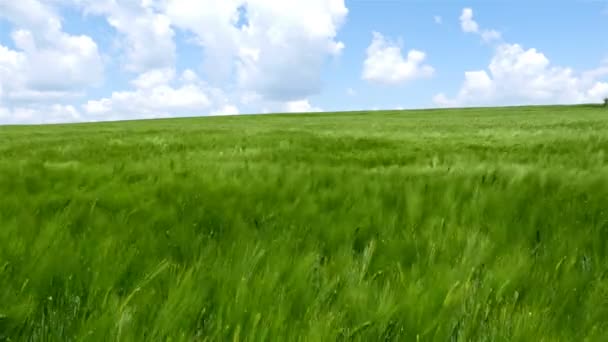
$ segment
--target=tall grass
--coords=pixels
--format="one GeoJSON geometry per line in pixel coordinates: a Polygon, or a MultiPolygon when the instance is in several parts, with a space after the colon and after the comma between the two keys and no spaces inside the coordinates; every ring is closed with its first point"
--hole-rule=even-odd
{"type": "Polygon", "coordinates": [[[582,106],[397,112],[229,117],[54,126],[0,127],[0,340],[94,341],[98,340],[369,341],[603,341],[608,339],[608,157],[608,118],[602,108],[582,106]]]}

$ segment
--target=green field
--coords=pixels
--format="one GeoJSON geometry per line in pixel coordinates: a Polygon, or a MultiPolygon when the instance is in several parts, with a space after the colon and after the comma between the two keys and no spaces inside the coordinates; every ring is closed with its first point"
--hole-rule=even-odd
{"type": "Polygon", "coordinates": [[[0,127],[0,340],[65,341],[226,341],[608,341],[608,110],[593,106],[572,106],[220,117],[45,126],[0,127]]]}

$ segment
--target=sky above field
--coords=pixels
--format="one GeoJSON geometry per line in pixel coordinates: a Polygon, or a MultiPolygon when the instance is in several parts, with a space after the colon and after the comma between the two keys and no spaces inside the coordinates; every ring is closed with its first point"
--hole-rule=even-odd
{"type": "Polygon", "coordinates": [[[451,1],[447,0],[94,0],[0,0],[0,124],[92,121],[247,113],[326,111],[599,102],[608,94],[608,0],[451,1]]]}

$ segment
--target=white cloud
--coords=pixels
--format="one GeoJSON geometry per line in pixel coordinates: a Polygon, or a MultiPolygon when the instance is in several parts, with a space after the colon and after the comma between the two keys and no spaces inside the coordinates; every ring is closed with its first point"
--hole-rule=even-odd
{"type": "MultiPolygon", "coordinates": [[[[567,104],[599,101],[608,91],[608,84],[600,81],[608,75],[608,62],[595,69],[581,73],[576,72],[570,68],[552,65],[549,59],[541,52],[533,48],[525,48],[518,44],[501,43],[495,47],[494,55],[486,70],[467,71],[464,76],[464,80],[458,93],[451,98],[442,93],[435,95],[434,102],[441,106],[459,106],[533,104],[567,104]]],[[[481,30],[473,18],[473,10],[465,7],[460,18],[463,31],[477,33],[487,42],[502,39],[500,32],[493,30],[481,30]]]]}
{"type": "Polygon", "coordinates": [[[195,33],[205,52],[205,65],[206,75],[213,82],[224,82],[234,79],[240,90],[255,92],[267,100],[280,101],[294,101],[319,92],[321,87],[320,72],[327,58],[339,54],[344,48],[344,44],[336,39],[337,32],[348,13],[343,0],[312,0],[308,1],[262,0],[206,0],[194,2],[187,0],[174,0],[167,3],[165,12],[179,28],[195,33]]]}
{"type": "Polygon", "coordinates": [[[33,104],[25,106],[19,106],[11,109],[0,106],[0,124],[41,124],[62,123],[83,121],[81,114],[73,105],[67,105],[55,104],[51,105],[37,104],[33,104]]]}
{"type": "Polygon", "coordinates": [[[119,32],[124,58],[123,65],[127,70],[135,72],[144,72],[148,70],[162,68],[169,68],[173,66],[176,58],[176,47],[173,39],[174,34],[169,17],[159,11],[162,4],[158,1],[144,0],[140,1],[128,0],[71,0],[84,9],[85,13],[105,16],[109,25],[119,32]]]}
{"type": "Polygon", "coordinates": [[[4,89],[2,93],[5,97],[13,89],[24,89],[26,80],[24,76],[28,63],[27,56],[23,53],[12,50],[4,46],[0,45],[0,88],[4,89]]]}
{"type": "Polygon", "coordinates": [[[542,53],[533,48],[525,49],[519,44],[501,44],[497,48],[487,70],[465,72],[465,79],[458,94],[452,99],[443,94],[436,95],[434,99],[438,105],[447,106],[492,105],[529,104],[567,104],[599,101],[606,93],[608,85],[599,81],[599,77],[608,73],[603,67],[586,73],[577,74],[572,69],[558,66],[552,66],[548,58],[542,53]]]}
{"type": "Polygon", "coordinates": [[[63,31],[62,20],[47,4],[37,0],[6,1],[0,0],[0,19],[5,19],[12,23],[13,29],[11,36],[15,49],[0,45],[0,123],[5,124],[28,123],[51,123],[80,121],[82,117],[80,112],[72,105],[62,103],[85,95],[83,89],[100,84],[103,79],[104,65],[96,44],[89,36],[69,34],[63,31]]]}
{"type": "Polygon", "coordinates": [[[5,46],[0,45],[0,82],[4,89],[4,96],[8,98],[32,99],[43,100],[48,93],[50,99],[56,99],[60,94],[71,95],[81,92],[81,88],[98,84],[102,81],[104,68],[103,63],[96,44],[90,37],[83,35],[73,35],[65,33],[62,28],[61,19],[53,10],[37,0],[25,0],[21,1],[0,1],[0,16],[12,22],[15,28],[11,36],[18,50],[12,50],[5,46]]]}
{"type": "Polygon", "coordinates": [[[234,114],[240,112],[232,100],[240,98],[251,113],[262,107],[276,110],[320,110],[309,103],[308,98],[322,90],[321,71],[328,59],[338,57],[346,47],[336,36],[348,13],[344,0],[285,1],[281,0],[203,0],[194,2],[185,0],[31,0],[16,1],[0,0],[0,18],[7,18],[15,28],[12,34],[15,48],[0,45],[0,99],[3,117],[16,116],[25,120],[39,114],[39,122],[45,122],[44,112],[55,113],[63,108],[69,117],[90,120],[136,118],[185,115],[234,114]],[[89,36],[68,34],[62,28],[63,19],[54,10],[54,6],[70,6],[85,13],[85,20],[95,16],[102,17],[117,33],[109,39],[121,50],[107,52],[116,56],[107,56],[110,61],[121,61],[122,71],[135,72],[130,89],[114,91],[107,97],[87,100],[81,107],[81,112],[66,105],[85,96],[89,87],[100,84],[103,79],[104,63],[96,44],[89,36]],[[203,51],[206,83],[194,71],[188,71],[176,76],[176,45],[174,40],[177,29],[192,35],[203,51]]]}
{"type": "Polygon", "coordinates": [[[197,73],[190,69],[186,69],[178,76],[174,68],[165,68],[148,71],[137,76],[130,84],[135,88],[129,91],[113,92],[110,97],[88,102],[83,106],[84,112],[104,120],[118,120],[134,118],[153,118],[191,116],[220,115],[234,115],[239,114],[239,109],[229,102],[228,98],[221,89],[212,87],[200,79],[197,73]]]}
{"type": "Polygon", "coordinates": [[[81,91],[42,91],[26,89],[21,90],[14,90],[6,95],[6,100],[16,104],[41,103],[63,102],[66,101],[79,99],[85,96],[85,92],[81,91]]]}
{"type": "Polygon", "coordinates": [[[477,33],[479,30],[479,26],[475,20],[473,18],[473,10],[470,8],[464,8],[460,17],[461,29],[462,27],[463,32],[472,33],[477,33]]]}
{"type": "Polygon", "coordinates": [[[427,56],[424,52],[417,50],[410,50],[405,58],[402,54],[401,48],[398,44],[384,38],[382,34],[374,31],[372,41],[370,45],[367,49],[367,57],[364,62],[363,69],[362,78],[367,81],[376,83],[392,85],[404,83],[415,79],[431,77],[434,73],[433,67],[423,63],[427,56]]]}
{"type": "Polygon", "coordinates": [[[502,36],[500,32],[495,30],[484,30],[481,34],[482,40],[485,42],[490,42],[496,40],[500,40],[502,36]]]}
{"type": "Polygon", "coordinates": [[[463,32],[468,33],[473,33],[478,35],[482,38],[483,42],[489,43],[496,40],[501,40],[502,36],[501,32],[493,29],[480,29],[479,25],[474,19],[474,14],[472,8],[463,8],[460,18],[461,28],[463,32]]]}
{"type": "Polygon", "coordinates": [[[210,115],[217,116],[221,116],[236,115],[240,114],[239,110],[236,106],[232,105],[226,105],[210,113],[210,115]]]}
{"type": "Polygon", "coordinates": [[[276,101],[268,100],[256,93],[252,92],[246,92],[237,95],[239,102],[242,106],[240,113],[264,113],[262,114],[281,112],[295,113],[316,112],[321,112],[323,109],[312,104],[308,98],[304,98],[290,101],[276,101]]]}
{"type": "Polygon", "coordinates": [[[434,17],[434,22],[437,24],[442,24],[443,20],[442,22],[442,17],[437,15],[435,16],[434,17]]]}
{"type": "Polygon", "coordinates": [[[131,84],[136,88],[130,91],[113,92],[110,97],[97,100],[88,101],[83,107],[84,111],[91,117],[106,120],[114,120],[132,118],[156,118],[161,117],[203,115],[222,113],[231,114],[238,113],[238,108],[228,102],[223,92],[219,89],[210,87],[199,79],[195,72],[191,70],[184,71],[180,77],[176,78],[175,71],[171,69],[161,69],[159,70],[152,70],[138,76],[131,84]]]}
{"type": "Polygon", "coordinates": [[[608,98],[608,83],[604,82],[598,82],[594,84],[594,86],[590,89],[589,89],[587,94],[589,98],[595,100],[599,101],[608,98]]]}
{"type": "Polygon", "coordinates": [[[318,112],[322,112],[322,109],[311,105],[308,99],[302,99],[304,100],[299,100],[287,102],[284,106],[284,110],[287,112],[292,113],[303,113],[318,112]]]}
{"type": "MultiPolygon", "coordinates": [[[[130,82],[131,84],[137,88],[142,89],[150,89],[161,86],[167,84],[172,81],[175,77],[175,70],[172,68],[165,68],[163,69],[157,69],[151,70],[140,75],[130,82]]],[[[186,70],[184,77],[184,81],[189,82],[196,82],[197,80],[196,74],[191,70],[186,70]]]]}

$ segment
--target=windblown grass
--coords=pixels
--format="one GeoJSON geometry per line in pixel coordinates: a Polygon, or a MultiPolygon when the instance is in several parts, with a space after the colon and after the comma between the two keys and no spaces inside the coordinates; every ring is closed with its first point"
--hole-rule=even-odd
{"type": "Polygon", "coordinates": [[[550,107],[230,117],[48,126],[0,127],[0,340],[119,340],[368,341],[386,340],[405,341],[604,341],[608,339],[608,115],[600,107],[550,107]]]}

